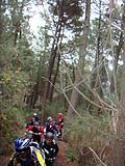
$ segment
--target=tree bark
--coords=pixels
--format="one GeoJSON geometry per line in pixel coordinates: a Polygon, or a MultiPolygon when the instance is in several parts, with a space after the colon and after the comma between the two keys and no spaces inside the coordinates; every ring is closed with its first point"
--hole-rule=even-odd
{"type": "Polygon", "coordinates": [[[56,71],[54,77],[52,81],[52,85],[50,91],[49,101],[52,102],[53,98],[54,88],[56,81],[59,70],[60,64],[60,53],[58,53],[58,57],[57,62],[56,71]]]}
{"type": "Polygon", "coordinates": [[[1,0],[0,1],[0,44],[3,44],[2,34],[3,34],[5,24],[4,26],[4,14],[6,10],[5,3],[5,1],[1,0]]]}
{"type": "Polygon", "coordinates": [[[73,116],[74,114],[74,109],[76,108],[79,96],[78,92],[77,92],[76,88],[78,88],[80,87],[76,85],[81,81],[81,77],[82,71],[84,67],[84,63],[85,59],[86,51],[88,43],[88,37],[90,26],[90,14],[91,4],[91,0],[86,0],[85,3],[86,1],[85,17],[85,23],[83,31],[83,43],[81,44],[79,50],[80,48],[80,55],[78,65],[75,73],[76,77],[75,75],[75,80],[73,90],[71,96],[71,104],[69,105],[68,112],[69,116],[73,116]]]}
{"type": "MultiPolygon", "coordinates": [[[[12,21],[14,29],[14,39],[13,44],[15,47],[19,38],[20,40],[21,36],[21,24],[23,12],[25,1],[24,0],[21,2],[21,6],[17,6],[19,5],[17,4],[14,6],[13,5],[12,17],[12,21]],[[15,13],[18,13],[18,17],[17,15],[15,20],[15,13]]],[[[14,2],[17,3],[18,3],[19,2],[14,2]]]]}
{"type": "Polygon", "coordinates": [[[124,35],[123,52],[123,67],[122,72],[121,87],[120,85],[121,89],[121,95],[120,100],[118,113],[116,115],[116,122],[115,120],[116,126],[116,130],[115,130],[117,138],[112,142],[112,153],[111,164],[109,165],[114,166],[125,166],[125,148],[124,150],[125,140],[124,136],[125,134],[125,108],[124,110],[125,106],[125,3],[124,1],[123,10],[123,17],[122,22],[124,29],[123,27],[124,32],[123,30],[124,35]]]}
{"type": "MultiPolygon", "coordinates": [[[[114,61],[114,74],[117,79],[117,75],[118,63],[121,49],[123,45],[123,32],[121,32],[118,46],[116,48],[116,53],[114,61]]],[[[115,85],[115,80],[113,79],[115,79],[113,75],[112,75],[111,79],[111,83],[110,88],[111,93],[114,93],[115,91],[116,86],[115,85]]]]}
{"type": "Polygon", "coordinates": [[[0,42],[1,44],[1,39],[3,27],[2,24],[3,24],[2,17],[2,0],[0,0],[0,42]]]}
{"type": "Polygon", "coordinates": [[[47,80],[45,84],[45,88],[44,95],[43,104],[46,105],[46,103],[48,100],[50,96],[50,92],[52,81],[52,76],[54,68],[55,62],[56,56],[57,58],[58,43],[60,39],[61,35],[62,27],[63,27],[61,22],[61,18],[62,16],[63,15],[59,16],[59,18],[56,28],[55,32],[54,39],[52,46],[51,51],[49,62],[48,70],[47,75],[47,80]]]}
{"type": "MultiPolygon", "coordinates": [[[[102,37],[102,31],[101,33],[102,26],[101,21],[102,23],[102,0],[100,0],[99,3],[99,16],[98,20],[97,35],[96,52],[95,62],[94,64],[92,76],[91,83],[91,88],[96,90],[101,98],[103,98],[102,83],[106,77],[106,72],[103,71],[105,71],[104,60],[103,54],[102,37]]],[[[94,96],[91,93],[90,95],[90,99],[93,101],[95,101],[96,100],[94,96]]],[[[89,108],[90,112],[91,113],[93,112],[90,110],[93,110],[91,104],[89,108]]],[[[97,111],[98,116],[101,112],[101,109],[100,108],[97,111]]],[[[99,103],[99,101],[96,101],[96,103],[99,103]]]]}
{"type": "Polygon", "coordinates": [[[100,86],[99,77],[100,66],[99,65],[101,61],[102,60],[100,56],[101,56],[101,16],[102,18],[101,9],[101,0],[100,0],[99,7],[99,15],[98,24],[97,41],[96,54],[94,68],[93,69],[94,71],[92,75],[91,88],[93,89],[94,88],[98,88],[96,87],[100,86]]]}

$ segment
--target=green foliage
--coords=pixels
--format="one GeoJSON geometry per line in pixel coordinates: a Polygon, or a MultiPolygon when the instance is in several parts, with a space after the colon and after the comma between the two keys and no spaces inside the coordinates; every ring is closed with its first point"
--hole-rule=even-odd
{"type": "Polygon", "coordinates": [[[61,113],[65,114],[65,110],[64,103],[60,101],[55,101],[52,103],[47,105],[46,109],[45,110],[45,117],[49,116],[53,116],[51,117],[56,118],[57,117],[57,113],[61,112],[61,113]]]}
{"type": "Polygon", "coordinates": [[[0,147],[3,148],[4,148],[5,144],[6,145],[6,149],[8,153],[12,148],[12,144],[11,144],[15,138],[20,136],[24,135],[24,127],[26,122],[25,122],[27,111],[25,110],[21,110],[17,108],[13,107],[15,108],[13,108],[8,111],[4,113],[1,113],[1,130],[2,136],[0,138],[0,147]]]}
{"type": "Polygon", "coordinates": [[[4,88],[5,94],[3,97],[3,99],[5,103],[6,106],[9,107],[9,102],[11,105],[11,107],[15,105],[19,105],[18,106],[22,103],[23,98],[22,98],[25,92],[25,88],[27,87],[28,81],[28,75],[24,72],[18,71],[18,70],[14,72],[11,70],[7,70],[9,71],[4,72],[2,76],[2,77],[1,81],[2,80],[1,84],[2,83],[4,88]]]}
{"type": "Polygon", "coordinates": [[[67,159],[72,162],[75,161],[77,156],[74,150],[70,147],[69,146],[66,152],[67,159]]]}
{"type": "MultiPolygon", "coordinates": [[[[11,124],[10,126],[10,129],[12,126],[13,133],[11,132],[8,134],[14,134],[15,136],[16,132],[13,128],[14,127],[18,127],[16,125],[12,125],[12,124],[17,123],[18,123],[19,130],[20,129],[22,129],[23,128],[25,123],[24,112],[21,110],[17,108],[12,108],[12,109],[6,112],[4,122],[8,124],[8,125],[11,124]]],[[[6,128],[6,124],[5,126],[5,130],[4,131],[6,131],[6,129],[9,129],[7,128],[6,128]]]]}
{"type": "MultiPolygon", "coordinates": [[[[33,90],[34,85],[38,82],[37,96],[39,100],[41,94],[44,94],[44,84],[46,80],[42,78],[47,78],[47,71],[49,63],[49,55],[52,54],[51,46],[53,38],[55,37],[54,32],[58,18],[60,22],[58,26],[65,30],[60,35],[59,43],[57,43],[58,49],[61,56],[60,71],[64,76],[62,81],[59,73],[56,83],[57,88],[61,81],[65,88],[69,89],[66,93],[69,95],[72,89],[70,79],[68,79],[69,75],[74,82],[75,77],[72,78],[78,63],[79,53],[79,48],[83,46],[83,32],[85,24],[83,20],[84,14],[85,16],[84,9],[85,1],[84,3],[80,0],[66,0],[62,1],[52,0],[48,0],[50,12],[49,16],[47,11],[41,18],[47,20],[46,26],[41,29],[39,35],[39,39],[37,44],[41,49],[39,55],[34,53],[30,46],[31,42],[34,44],[29,29],[29,20],[30,16],[27,17],[28,11],[32,2],[27,0],[25,1],[11,0],[9,5],[2,3],[1,6],[0,26],[1,24],[0,37],[0,71],[1,69],[0,78],[0,112],[0,116],[1,124],[0,124],[2,135],[0,138],[0,147],[7,147],[11,150],[11,143],[18,136],[24,134],[23,132],[26,117],[30,116],[32,112],[31,111],[23,110],[24,104],[23,100],[25,95],[30,98],[31,95],[34,95],[33,90]],[[60,48],[60,39],[63,41],[60,48]],[[66,65],[69,71],[65,69],[66,65]],[[65,65],[63,67],[63,60],[65,65]],[[27,3],[29,7],[27,8],[27,3]]],[[[81,118],[68,119],[65,125],[65,134],[71,146],[67,151],[67,157],[70,161],[74,161],[76,158],[76,153],[83,147],[91,147],[96,150],[101,149],[107,139],[111,138],[110,125],[111,118],[109,114],[105,114],[99,117],[86,113],[86,108],[90,108],[87,101],[82,98],[78,102],[79,111],[82,116],[81,118]]],[[[106,64],[107,72],[109,67],[108,62],[112,65],[112,60],[108,60],[108,56],[115,58],[115,50],[118,46],[119,37],[121,32],[117,26],[121,24],[121,7],[117,7],[112,10],[112,22],[114,27],[110,27],[108,19],[102,12],[101,30],[101,38],[102,50],[100,50],[107,60],[106,64]]],[[[97,50],[97,41],[99,32],[98,27],[98,15],[91,23],[91,28],[89,36],[88,44],[85,60],[85,65],[83,79],[85,79],[85,83],[89,86],[92,81],[91,75],[95,69],[92,72],[92,67],[94,63],[97,50]]],[[[50,116],[56,118],[57,113],[61,112],[65,114],[66,106],[64,97],[61,96],[61,100],[57,98],[54,91],[54,98],[52,103],[47,105],[46,109],[44,111],[45,117],[50,116]]],[[[117,75],[118,93],[120,97],[121,85],[121,72],[122,70],[120,64],[118,64],[119,69],[117,75]]],[[[108,93],[104,92],[107,98],[107,102],[113,101],[114,103],[118,102],[115,94],[111,94],[108,88],[108,93]]],[[[81,84],[83,86],[79,88],[87,97],[91,96],[89,90],[81,84]]],[[[102,59],[99,65],[103,66],[102,59]]],[[[113,72],[109,74],[110,79],[113,72]]],[[[106,78],[103,82],[107,82],[106,78]]],[[[58,39],[54,41],[58,42],[58,39]]],[[[103,77],[105,74],[103,71],[103,77]]],[[[93,112],[97,111],[92,110],[93,112]]]]}
{"type": "Polygon", "coordinates": [[[66,124],[65,125],[65,134],[68,140],[72,147],[76,150],[80,149],[83,147],[91,147],[95,149],[99,149],[103,146],[105,142],[109,137],[111,133],[110,132],[110,127],[109,129],[110,123],[110,116],[107,114],[103,115],[99,117],[93,116],[88,113],[84,113],[82,117],[78,118],[79,117],[72,119],[68,119],[66,124]]]}
{"type": "Polygon", "coordinates": [[[83,10],[82,6],[83,7],[80,1],[78,0],[64,0],[59,2],[57,1],[49,0],[48,3],[49,5],[50,3],[51,14],[52,12],[55,17],[56,15],[55,19],[56,17],[55,21],[57,18],[57,16],[61,18],[61,22],[65,25],[67,29],[72,31],[75,32],[80,32],[82,30],[82,26],[83,24],[81,20],[80,22],[80,18],[83,14],[83,10]]]}

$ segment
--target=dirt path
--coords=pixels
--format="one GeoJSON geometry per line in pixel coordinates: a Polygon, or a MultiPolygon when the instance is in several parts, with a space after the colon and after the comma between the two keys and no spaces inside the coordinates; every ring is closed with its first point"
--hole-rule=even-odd
{"type": "Polygon", "coordinates": [[[67,161],[65,153],[66,149],[66,143],[62,142],[59,142],[59,152],[55,165],[58,166],[67,166],[67,161]]]}
{"type": "Polygon", "coordinates": [[[55,163],[55,166],[76,166],[78,165],[74,162],[72,162],[68,161],[67,157],[66,157],[67,143],[60,141],[59,144],[59,153],[55,163]]]}
{"type": "Polygon", "coordinates": [[[9,160],[10,156],[6,156],[2,155],[4,156],[0,156],[0,166],[7,166],[7,164],[9,160]]]}

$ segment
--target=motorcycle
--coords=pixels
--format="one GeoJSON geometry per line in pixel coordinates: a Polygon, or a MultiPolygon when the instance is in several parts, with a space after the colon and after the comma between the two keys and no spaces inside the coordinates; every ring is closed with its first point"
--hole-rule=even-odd
{"type": "Polygon", "coordinates": [[[39,148],[39,144],[35,142],[31,142],[30,148],[32,156],[33,156],[35,162],[35,166],[46,166],[45,160],[45,156],[43,151],[39,148]]]}

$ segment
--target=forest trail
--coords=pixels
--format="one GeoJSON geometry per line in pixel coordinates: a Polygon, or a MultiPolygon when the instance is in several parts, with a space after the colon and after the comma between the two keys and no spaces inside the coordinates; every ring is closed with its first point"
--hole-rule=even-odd
{"type": "Polygon", "coordinates": [[[7,156],[4,155],[0,156],[0,166],[7,166],[7,164],[10,158],[10,156],[7,156]]]}
{"type": "Polygon", "coordinates": [[[60,141],[59,144],[59,151],[57,159],[55,165],[58,166],[67,166],[67,159],[65,153],[66,155],[66,143],[60,141]]]}
{"type": "Polygon", "coordinates": [[[68,148],[68,144],[62,141],[60,141],[59,144],[59,153],[55,163],[55,166],[76,166],[78,165],[74,162],[68,161],[66,154],[67,148],[68,148]]]}

